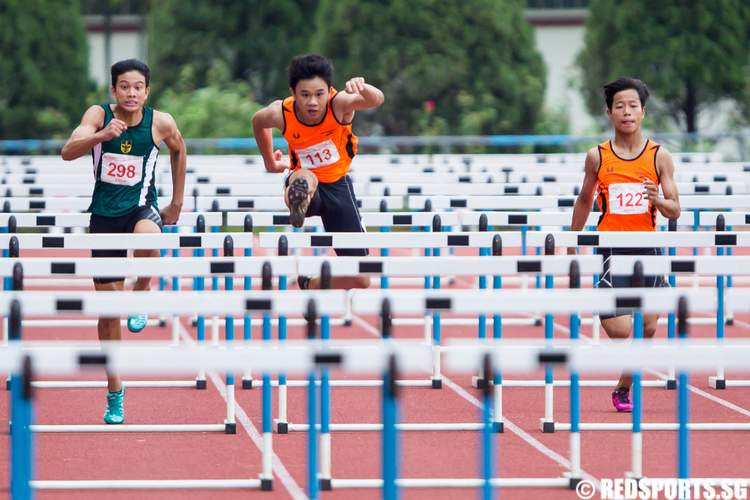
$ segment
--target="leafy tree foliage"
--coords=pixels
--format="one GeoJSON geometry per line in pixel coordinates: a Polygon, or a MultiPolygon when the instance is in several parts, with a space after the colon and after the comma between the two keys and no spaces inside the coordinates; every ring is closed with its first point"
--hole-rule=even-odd
{"type": "Polygon", "coordinates": [[[77,0],[67,2],[64,8],[58,8],[43,0],[3,0],[0,4],[0,71],[0,138],[47,138],[67,134],[83,113],[90,86],[87,75],[87,63],[88,51],[85,35],[85,24],[77,0]]]}
{"type": "Polygon", "coordinates": [[[165,91],[160,100],[159,109],[171,113],[175,119],[184,137],[192,138],[247,137],[250,133],[250,116],[261,107],[249,99],[250,90],[249,85],[245,82],[230,79],[228,67],[219,61],[207,73],[207,87],[194,88],[183,83],[192,81],[193,68],[189,65],[183,68],[180,80],[183,84],[174,89],[165,91]]]}
{"type": "Polygon", "coordinates": [[[317,2],[313,0],[250,0],[239,2],[235,0],[163,0],[152,3],[147,22],[149,41],[149,59],[154,70],[159,76],[154,88],[158,99],[162,91],[177,84],[183,66],[191,65],[195,84],[201,88],[207,84],[208,73],[217,60],[228,64],[231,79],[242,80],[250,84],[253,96],[262,103],[288,95],[286,68],[291,57],[307,50],[309,36],[314,27],[312,21],[317,2]]]}
{"type": "Polygon", "coordinates": [[[592,114],[600,115],[604,107],[602,85],[621,76],[635,76],[646,82],[655,98],[651,110],[671,117],[689,132],[696,132],[699,112],[726,97],[740,100],[747,89],[747,78],[750,61],[750,4],[745,0],[716,0],[709,2],[698,0],[663,0],[657,3],[646,0],[633,0],[626,2],[615,0],[592,0],[586,26],[585,47],[577,59],[584,75],[583,90],[588,107],[592,114]]]}
{"type": "Polygon", "coordinates": [[[445,2],[438,0],[393,0],[387,3],[376,0],[321,0],[316,17],[317,30],[312,48],[332,59],[336,67],[336,80],[340,87],[350,76],[362,76],[385,92],[386,102],[376,113],[366,114],[358,119],[358,127],[381,124],[386,134],[418,134],[424,132],[451,134],[485,134],[531,132],[541,111],[545,82],[545,70],[540,54],[536,51],[532,31],[524,17],[522,0],[465,0],[461,2],[445,2]]]}

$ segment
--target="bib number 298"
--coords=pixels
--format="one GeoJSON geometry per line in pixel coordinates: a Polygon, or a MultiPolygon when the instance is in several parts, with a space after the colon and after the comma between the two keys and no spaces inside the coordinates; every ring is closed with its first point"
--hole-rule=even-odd
{"type": "Polygon", "coordinates": [[[101,180],[106,183],[125,186],[133,186],[140,183],[143,171],[142,167],[143,159],[137,156],[109,153],[104,153],[102,160],[102,165],[101,180]]]}

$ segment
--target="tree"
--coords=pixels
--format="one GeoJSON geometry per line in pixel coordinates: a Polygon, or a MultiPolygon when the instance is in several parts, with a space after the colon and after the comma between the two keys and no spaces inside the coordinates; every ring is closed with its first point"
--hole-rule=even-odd
{"type": "Polygon", "coordinates": [[[523,2],[516,0],[467,0],[460,2],[445,2],[438,0],[393,0],[385,4],[377,0],[322,0],[316,17],[317,31],[312,48],[332,59],[336,68],[336,80],[340,87],[348,76],[362,75],[385,92],[385,104],[376,112],[358,118],[358,127],[380,123],[387,134],[416,134],[430,130],[453,134],[522,133],[532,131],[542,108],[545,80],[545,70],[540,54],[536,51],[531,29],[524,17],[523,2]]]}
{"type": "Polygon", "coordinates": [[[85,24],[77,1],[67,2],[64,8],[52,8],[45,0],[4,0],[0,5],[0,85],[0,138],[45,138],[67,134],[83,113],[90,86],[87,63],[88,51],[85,33],[85,24]]]}
{"type": "Polygon", "coordinates": [[[741,100],[750,61],[748,46],[750,42],[750,4],[745,0],[717,0],[710,2],[699,0],[663,0],[656,5],[648,0],[634,0],[627,2],[612,0],[592,0],[586,25],[584,48],[577,60],[583,74],[582,88],[589,110],[596,115],[601,115],[603,107],[602,85],[621,76],[635,76],[646,82],[655,98],[651,109],[670,116],[688,132],[696,132],[699,112],[724,98],[741,100]]]}
{"type": "MultiPolygon", "coordinates": [[[[227,65],[217,61],[207,74],[207,86],[198,88],[167,89],[160,100],[160,109],[172,114],[183,135],[188,138],[247,137],[250,133],[250,118],[261,106],[247,98],[250,94],[249,86],[246,82],[230,80],[227,65]]],[[[191,81],[192,66],[187,65],[182,70],[181,81],[186,82],[191,81]]]]}
{"type": "Polygon", "coordinates": [[[150,63],[159,77],[154,89],[158,98],[163,90],[179,84],[180,69],[187,64],[193,68],[194,83],[199,87],[207,85],[207,74],[217,60],[227,64],[232,79],[243,80],[250,84],[255,98],[262,103],[288,95],[286,68],[292,56],[306,51],[316,0],[252,0],[240,2],[233,0],[166,0],[153,3],[147,21],[150,63]]]}

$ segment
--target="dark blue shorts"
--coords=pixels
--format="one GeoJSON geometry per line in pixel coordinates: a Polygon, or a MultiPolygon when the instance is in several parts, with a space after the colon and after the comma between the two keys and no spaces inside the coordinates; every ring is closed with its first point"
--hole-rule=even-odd
{"type": "MultiPolygon", "coordinates": [[[[598,288],[631,288],[631,276],[625,275],[612,275],[610,272],[609,260],[612,255],[641,255],[645,256],[662,254],[661,249],[657,248],[597,248],[596,253],[603,256],[603,271],[596,286],[598,288]]],[[[646,288],[669,287],[668,283],[663,275],[645,275],[644,282],[646,288]]],[[[600,319],[606,319],[623,315],[632,315],[633,309],[619,309],[613,314],[600,314],[600,319]]]]}
{"type": "MultiPolygon", "coordinates": [[[[351,179],[347,174],[337,181],[332,183],[326,183],[320,182],[307,210],[306,216],[320,216],[326,232],[367,232],[361,222],[361,218],[351,179]]],[[[336,254],[340,256],[368,256],[368,249],[356,248],[334,248],[336,254]]],[[[288,184],[289,175],[285,180],[285,188],[288,184]]]]}
{"type": "MultiPolygon", "coordinates": [[[[152,221],[162,229],[163,225],[159,211],[154,207],[150,205],[138,207],[132,211],[122,216],[116,217],[108,217],[95,214],[92,213],[90,218],[89,233],[133,233],[136,225],[140,220],[147,219],[152,221]]],[[[105,250],[92,250],[92,257],[127,257],[127,250],[111,249],[105,250]]],[[[109,283],[124,280],[124,277],[110,277],[94,278],[94,283],[109,283]]]]}

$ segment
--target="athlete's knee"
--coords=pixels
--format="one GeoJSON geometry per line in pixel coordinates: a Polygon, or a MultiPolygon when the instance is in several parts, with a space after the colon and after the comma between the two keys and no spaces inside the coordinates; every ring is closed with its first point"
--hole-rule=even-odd
{"type": "Polygon", "coordinates": [[[369,288],[371,284],[371,280],[369,276],[357,276],[354,281],[354,288],[362,289],[369,288]]]}
{"type": "Polygon", "coordinates": [[[643,332],[644,338],[652,338],[655,336],[656,330],[656,325],[651,325],[653,326],[645,326],[643,332]]]}
{"type": "Polygon", "coordinates": [[[622,339],[626,339],[630,336],[631,330],[629,318],[630,317],[625,316],[621,317],[610,318],[602,321],[602,326],[609,337],[617,340],[622,339]]]}

